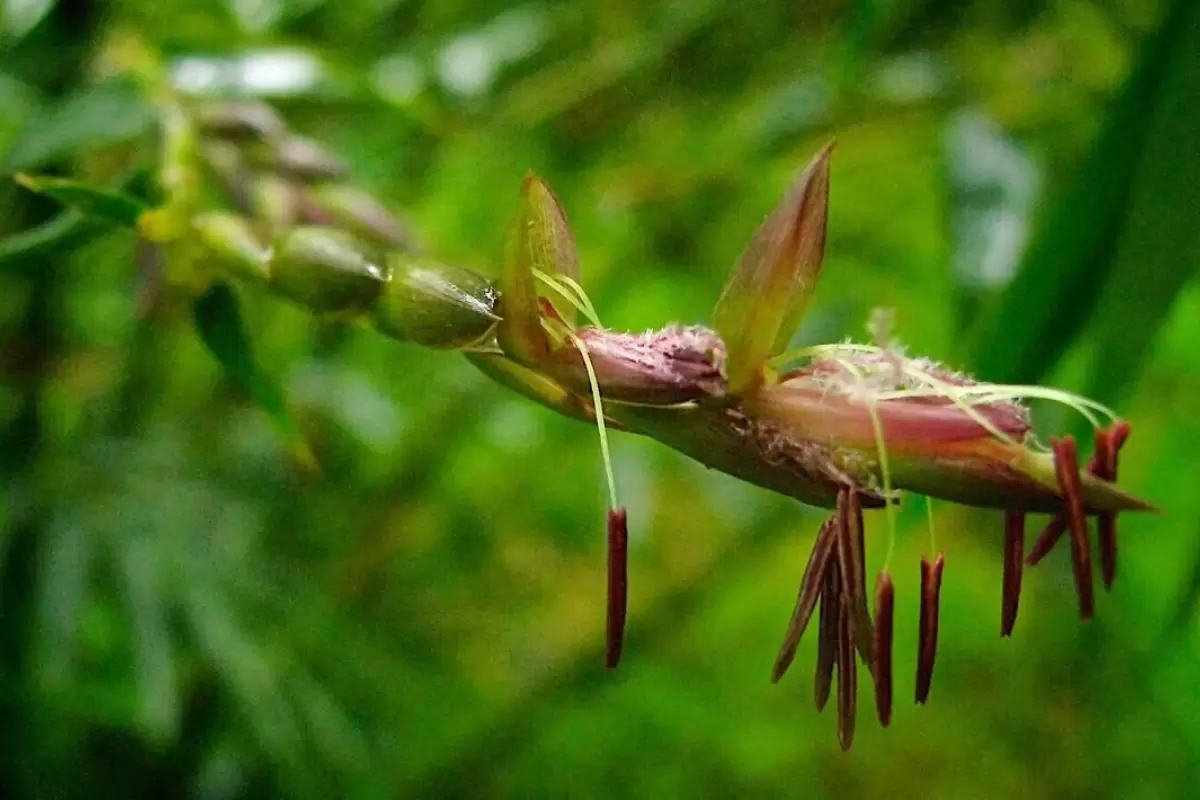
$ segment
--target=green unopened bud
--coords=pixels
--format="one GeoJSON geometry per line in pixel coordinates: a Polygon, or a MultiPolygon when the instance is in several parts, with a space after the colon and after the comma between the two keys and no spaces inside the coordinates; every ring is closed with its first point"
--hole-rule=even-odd
{"type": "Polygon", "coordinates": [[[411,250],[417,249],[410,231],[406,224],[370,195],[352,186],[341,184],[326,184],[312,188],[302,202],[301,214],[306,217],[311,216],[313,221],[322,217],[322,224],[328,224],[351,232],[388,249],[411,250]]]}
{"type": "Polygon", "coordinates": [[[496,312],[498,293],[490,280],[468,269],[440,263],[429,259],[394,253],[388,261],[391,278],[375,307],[374,323],[380,331],[391,337],[435,348],[458,348],[478,342],[489,334],[499,319],[496,312]]]}
{"type": "Polygon", "coordinates": [[[272,141],[280,138],[286,133],[286,126],[273,108],[255,101],[228,101],[203,104],[195,110],[194,117],[202,131],[206,134],[235,141],[272,141]]]}
{"type": "Polygon", "coordinates": [[[200,239],[216,259],[219,265],[237,277],[259,282],[268,280],[269,251],[261,244],[247,221],[235,215],[219,212],[209,212],[198,215],[193,221],[193,227],[200,239]]]}
{"type": "Polygon", "coordinates": [[[366,311],[382,292],[389,274],[381,258],[353,236],[333,229],[308,227],[294,229],[277,239],[268,284],[278,294],[317,312],[366,311]]]}
{"type": "Polygon", "coordinates": [[[344,178],[349,170],[344,163],[327,152],[317,143],[307,138],[291,136],[277,141],[262,143],[246,149],[252,162],[261,167],[273,170],[288,177],[307,182],[344,178]]]}

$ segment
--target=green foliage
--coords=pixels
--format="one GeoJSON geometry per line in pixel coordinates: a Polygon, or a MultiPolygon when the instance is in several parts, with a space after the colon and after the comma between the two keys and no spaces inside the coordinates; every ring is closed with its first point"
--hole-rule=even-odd
{"type": "MultiPolygon", "coordinates": [[[[50,187],[102,186],[131,200],[75,194],[104,218],[68,210],[13,183],[0,188],[0,468],[0,782],[8,796],[738,796],[1185,797],[1200,779],[1200,712],[1192,691],[1200,658],[1196,548],[1200,298],[1195,275],[1200,118],[1192,112],[1197,60],[1195,2],[1060,2],[536,4],[429,2],[57,2],[7,20],[0,70],[1,163],[50,187]],[[1029,574],[1014,638],[1000,641],[1000,519],[992,513],[937,507],[937,538],[947,552],[938,672],[929,706],[910,706],[919,562],[929,539],[920,505],[898,509],[896,553],[897,702],[891,730],[861,725],[853,752],[841,754],[801,675],[770,685],[770,665],[819,520],[796,503],[704,469],[649,441],[613,433],[615,476],[631,522],[629,634],[619,672],[603,670],[603,492],[593,432],[488,382],[464,360],[396,342],[357,322],[320,318],[254,289],[238,295],[212,276],[227,268],[171,241],[147,247],[126,227],[136,203],[162,202],[124,167],[156,151],[158,106],[113,69],[131,30],[164,55],[176,83],[197,97],[262,98],[278,105],[293,133],[322,148],[258,151],[254,164],[288,165],[296,180],[234,187],[285,216],[303,208],[390,249],[421,243],[429,258],[499,275],[518,185],[530,169],[547,179],[569,212],[583,278],[606,324],[620,329],[705,320],[741,247],[811,154],[836,135],[825,267],[795,344],[859,337],[874,306],[893,306],[902,342],[990,380],[1036,375],[1116,404],[1135,428],[1122,463],[1122,482],[1169,513],[1123,522],[1121,576],[1087,627],[1076,621],[1067,563],[1053,556],[1029,574]],[[358,188],[324,179],[344,166],[358,188]],[[307,451],[321,471],[293,469],[307,451]]],[[[490,363],[510,387],[548,398],[536,375],[490,363]]],[[[869,522],[869,571],[881,566],[883,518],[869,522]]],[[[815,659],[811,638],[796,659],[815,659]]]]}
{"type": "Polygon", "coordinates": [[[18,174],[16,178],[17,183],[33,191],[47,196],[84,214],[136,229],[140,215],[149,207],[136,199],[122,193],[107,191],[70,179],[33,176],[18,174]]]}
{"type": "Polygon", "coordinates": [[[78,88],[67,98],[48,104],[41,110],[29,116],[9,147],[2,163],[5,172],[30,171],[60,160],[131,140],[150,129],[155,114],[131,81],[116,79],[78,88]]]}
{"type": "Polygon", "coordinates": [[[1196,88],[1196,53],[1200,43],[1200,18],[1194,3],[1174,2],[1158,31],[1145,41],[1135,70],[1115,101],[1088,160],[1047,220],[1012,284],[979,334],[979,367],[1000,381],[1038,382],[1078,337],[1107,295],[1109,316],[1099,322],[1103,344],[1095,361],[1093,385],[1105,401],[1120,399],[1131,378],[1113,371],[1139,359],[1161,324],[1173,298],[1197,266],[1190,226],[1180,222],[1189,215],[1197,180],[1189,171],[1195,161],[1185,155],[1200,145],[1200,133],[1182,99],[1196,88]],[[1126,348],[1130,359],[1112,357],[1116,347],[1126,348]]]}
{"type": "Polygon", "coordinates": [[[228,284],[214,283],[205,294],[196,300],[193,309],[197,331],[205,344],[235,383],[246,392],[264,409],[284,440],[305,464],[313,465],[312,457],[292,418],[282,391],[275,381],[268,377],[255,362],[249,338],[242,320],[236,296],[228,284]]]}

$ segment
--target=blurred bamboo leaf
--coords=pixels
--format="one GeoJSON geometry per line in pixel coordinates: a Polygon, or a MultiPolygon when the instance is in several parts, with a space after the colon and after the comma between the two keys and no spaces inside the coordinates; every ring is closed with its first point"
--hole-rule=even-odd
{"type": "Polygon", "coordinates": [[[11,75],[0,71],[0,152],[6,152],[13,137],[18,134],[25,120],[29,118],[38,106],[38,94],[37,90],[11,75]]]}
{"type": "MultiPolygon", "coordinates": [[[[1018,272],[990,314],[985,315],[975,331],[973,341],[976,369],[990,380],[1021,383],[1038,381],[1058,360],[1088,322],[1105,287],[1121,267],[1116,256],[1120,237],[1131,228],[1130,219],[1145,212],[1135,211],[1132,188],[1144,166],[1152,121],[1165,105],[1165,87],[1173,55],[1183,44],[1184,18],[1193,12],[1194,0],[1175,0],[1159,29],[1143,43],[1135,69],[1112,106],[1106,125],[1077,181],[1052,210],[1036,237],[1018,272]]],[[[1131,370],[1134,364],[1121,362],[1122,369],[1131,370]]]]}
{"type": "Polygon", "coordinates": [[[66,250],[81,246],[100,232],[103,226],[96,220],[74,210],[68,210],[57,217],[36,227],[21,231],[0,241],[0,267],[15,264],[47,254],[57,249],[66,250]]]}
{"type": "Polygon", "coordinates": [[[128,141],[149,131],[154,118],[153,113],[134,84],[126,80],[110,80],[83,89],[59,103],[33,115],[16,136],[3,162],[3,172],[30,171],[58,159],[84,151],[89,151],[128,141]]]}
{"type": "Polygon", "coordinates": [[[40,599],[39,681],[44,689],[52,690],[60,688],[70,677],[76,650],[81,613],[87,598],[95,554],[95,540],[76,519],[56,518],[47,530],[43,560],[44,577],[40,599]]]}
{"type": "Polygon", "coordinates": [[[1147,120],[1145,145],[1130,192],[1123,231],[1113,254],[1114,270],[1099,305],[1095,328],[1095,352],[1088,380],[1088,394],[1112,405],[1123,400],[1138,378],[1138,370],[1172,308],[1176,296],[1200,268],[1200,207],[1196,206],[1200,183],[1200,119],[1194,108],[1200,86],[1200,4],[1189,0],[1177,0],[1178,12],[1167,23],[1175,28],[1171,51],[1162,55],[1168,66],[1155,111],[1147,120]]]}
{"type": "MultiPolygon", "coordinates": [[[[1192,565],[1183,583],[1181,596],[1177,604],[1177,609],[1168,626],[1164,640],[1164,644],[1174,641],[1178,641],[1178,637],[1189,629],[1195,619],[1197,610],[1200,606],[1200,550],[1192,558],[1192,565]]],[[[1200,541],[1200,531],[1193,535],[1194,540],[1200,541]]]]}
{"type": "Polygon", "coordinates": [[[20,173],[14,179],[23,187],[56,200],[89,216],[109,220],[130,227],[136,227],[140,215],[150,207],[144,202],[130,195],[93,186],[76,180],[46,176],[37,176],[20,173]]]}
{"type": "Polygon", "coordinates": [[[353,722],[328,690],[310,676],[296,674],[290,682],[291,693],[297,713],[301,718],[316,749],[342,767],[361,763],[369,749],[353,722]]]}
{"type": "Polygon", "coordinates": [[[316,461],[293,419],[281,388],[259,368],[254,359],[250,342],[245,330],[235,294],[225,283],[214,283],[204,295],[195,301],[193,309],[197,330],[204,343],[225,370],[230,379],[251,397],[266,414],[295,457],[307,468],[316,468],[316,461]]]}
{"type": "Polygon", "coordinates": [[[179,707],[171,639],[168,622],[169,600],[163,584],[164,574],[161,555],[155,548],[153,541],[143,536],[127,536],[121,543],[117,558],[132,622],[134,658],[137,674],[138,706],[138,723],[151,737],[160,741],[169,741],[175,734],[179,721],[179,707]]]}
{"type": "Polygon", "coordinates": [[[238,615],[223,592],[196,574],[186,577],[188,588],[182,604],[199,646],[213,664],[221,679],[238,699],[251,728],[265,750],[289,769],[304,770],[303,747],[298,721],[280,683],[280,675],[266,654],[238,623],[238,615]]]}
{"type": "Polygon", "coordinates": [[[3,5],[2,28],[4,36],[19,40],[32,30],[54,7],[56,0],[5,0],[3,5]]]}

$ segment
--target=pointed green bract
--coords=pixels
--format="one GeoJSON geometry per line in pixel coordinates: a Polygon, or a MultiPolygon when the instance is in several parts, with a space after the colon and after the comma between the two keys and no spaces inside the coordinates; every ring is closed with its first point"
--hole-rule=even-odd
{"type": "MultiPolygon", "coordinates": [[[[550,352],[549,338],[542,326],[542,307],[535,281],[535,271],[550,275],[564,275],[577,282],[579,273],[577,253],[565,214],[549,187],[534,175],[528,175],[523,183],[518,221],[509,245],[500,282],[502,293],[503,319],[498,328],[498,340],[505,352],[522,363],[533,364],[544,359],[550,352]]],[[[564,304],[554,310],[567,322],[574,320],[574,309],[564,304]]]]}
{"type": "MultiPolygon", "coordinates": [[[[580,271],[576,246],[564,211],[561,204],[548,185],[532,175],[525,180],[523,187],[523,201],[530,225],[530,253],[533,268],[552,276],[563,275],[578,284],[580,280],[580,271]]],[[[563,309],[556,303],[556,308],[561,314],[574,312],[573,308],[563,309]]]]}
{"type": "Polygon", "coordinates": [[[761,225],[740,258],[714,312],[714,326],[726,344],[726,368],[731,394],[744,394],[761,382],[763,367],[768,359],[785,348],[807,307],[818,278],[824,254],[829,183],[829,160],[833,147],[832,142],[816,156],[801,175],[792,190],[761,225]]]}

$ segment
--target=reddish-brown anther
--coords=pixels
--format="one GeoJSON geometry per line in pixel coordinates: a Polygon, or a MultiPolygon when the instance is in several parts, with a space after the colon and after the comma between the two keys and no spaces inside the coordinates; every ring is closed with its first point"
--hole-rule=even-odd
{"type": "Polygon", "coordinates": [[[830,559],[827,565],[822,582],[819,618],[818,656],[814,682],[814,703],[818,711],[822,711],[828,700],[831,689],[834,669],[840,647],[841,593],[840,572],[834,560],[830,559]]]}
{"type": "Polygon", "coordinates": [[[893,696],[893,641],[895,589],[890,573],[883,571],[877,578],[875,590],[875,606],[874,667],[876,710],[881,726],[886,727],[890,724],[893,696]]]}
{"type": "Polygon", "coordinates": [[[838,685],[838,730],[839,742],[844,752],[852,746],[856,722],[857,686],[857,665],[852,637],[852,610],[848,603],[848,595],[843,591],[839,623],[837,655],[838,685]]]}
{"type": "Polygon", "coordinates": [[[839,517],[835,515],[824,523],[819,532],[802,579],[793,613],[785,633],[784,639],[773,669],[772,682],[778,682],[790,666],[795,656],[797,648],[808,625],[821,591],[826,568],[838,538],[837,529],[839,517]]]}
{"type": "MultiPolygon", "coordinates": [[[[1097,514],[1099,551],[1102,579],[1106,590],[1111,588],[1112,577],[1115,577],[1115,560],[1116,556],[1115,537],[1115,514],[1097,514]]],[[[1113,448],[1113,433],[1111,429],[1099,429],[1094,434],[1094,451],[1086,469],[1091,473],[1106,480],[1112,480],[1110,472],[1115,466],[1115,452],[1113,448]]]]}
{"type": "MultiPolygon", "coordinates": [[[[1095,435],[1095,450],[1086,467],[1087,473],[1110,483],[1115,483],[1117,476],[1117,456],[1130,431],[1129,423],[1119,419],[1110,428],[1098,430],[1095,435]]],[[[1116,511],[1100,511],[1096,513],[1098,519],[1101,569],[1106,589],[1110,589],[1116,573],[1116,511]]],[[[1068,528],[1067,515],[1063,513],[1055,517],[1038,537],[1026,560],[1026,564],[1033,566],[1040,562],[1056,545],[1068,528]]]]}
{"type": "Polygon", "coordinates": [[[613,669],[618,666],[622,653],[627,610],[628,535],[626,510],[622,508],[608,510],[607,537],[608,571],[605,667],[613,669]]]}
{"type": "Polygon", "coordinates": [[[840,490],[838,497],[838,563],[841,573],[842,591],[850,618],[849,634],[863,661],[869,668],[873,661],[871,651],[873,636],[872,627],[865,590],[865,561],[861,503],[857,487],[850,486],[840,490]]]}
{"type": "Polygon", "coordinates": [[[1026,559],[1026,565],[1035,566],[1047,555],[1051,552],[1066,531],[1067,525],[1065,517],[1060,515],[1053,518],[1035,541],[1034,545],[1026,559]]]}
{"type": "Polygon", "coordinates": [[[1056,472],[1064,499],[1067,527],[1071,535],[1072,562],[1081,616],[1084,620],[1091,619],[1094,613],[1094,595],[1091,568],[1091,559],[1086,520],[1080,482],[1077,452],[1073,437],[1067,436],[1060,439],[1055,438],[1051,441],[1056,472]]]}
{"type": "Polygon", "coordinates": [[[1011,636],[1018,610],[1022,579],[1025,520],[1025,511],[1018,509],[1007,510],[1005,516],[1005,531],[1002,599],[1002,636],[1011,636]]]}
{"type": "MultiPolygon", "coordinates": [[[[1129,422],[1117,421],[1109,430],[1096,433],[1096,452],[1094,459],[1099,467],[1095,474],[1109,481],[1115,482],[1118,477],[1118,454],[1130,431],[1129,422]],[[1103,458],[1101,458],[1101,439],[1105,439],[1103,458]]],[[[1098,515],[1098,539],[1099,543],[1102,579],[1106,590],[1110,590],[1116,576],[1117,550],[1116,516],[1114,512],[1103,512],[1098,515]]]]}
{"type": "Polygon", "coordinates": [[[923,557],[921,564],[921,593],[917,672],[915,698],[916,703],[923,704],[928,700],[935,662],[938,639],[940,592],[945,561],[943,553],[939,553],[933,562],[923,557]]]}

